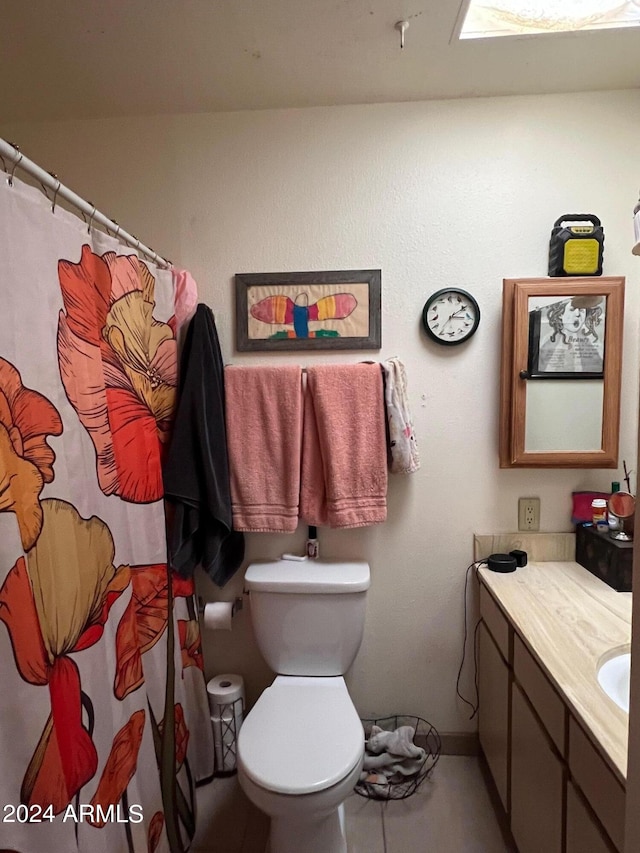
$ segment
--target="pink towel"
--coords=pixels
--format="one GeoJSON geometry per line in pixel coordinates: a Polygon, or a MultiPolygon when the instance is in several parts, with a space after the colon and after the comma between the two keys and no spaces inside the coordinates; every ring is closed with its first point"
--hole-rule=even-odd
{"type": "Polygon", "coordinates": [[[295,532],[298,520],[302,423],[301,367],[297,366],[250,367],[230,366],[225,368],[226,426],[230,476],[231,500],[234,529],[240,531],[267,532],[295,532]]]}
{"type": "Polygon", "coordinates": [[[354,364],[350,365],[324,365],[307,369],[307,391],[305,396],[300,506],[300,516],[307,524],[345,528],[364,526],[382,522],[386,520],[387,460],[382,372],[379,364],[354,364]]]}
{"type": "Polygon", "coordinates": [[[178,329],[181,329],[184,324],[192,317],[196,309],[198,298],[197,286],[195,281],[188,271],[174,268],[171,269],[174,286],[174,311],[178,329]]]}

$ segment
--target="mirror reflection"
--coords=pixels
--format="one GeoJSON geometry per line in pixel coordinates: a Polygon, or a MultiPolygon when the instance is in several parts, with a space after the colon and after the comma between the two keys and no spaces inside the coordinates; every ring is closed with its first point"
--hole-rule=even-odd
{"type": "Polygon", "coordinates": [[[619,491],[612,494],[608,502],[608,512],[610,517],[613,516],[615,521],[614,526],[610,525],[610,536],[615,539],[625,541],[633,541],[635,510],[635,499],[630,493],[619,491]]]}
{"type": "Polygon", "coordinates": [[[529,322],[529,368],[530,378],[543,378],[552,373],[556,377],[567,374],[577,379],[584,378],[585,374],[602,376],[604,363],[604,339],[607,297],[599,294],[579,294],[572,296],[533,296],[528,299],[529,322]]]}
{"type": "Polygon", "coordinates": [[[560,451],[599,451],[602,443],[603,396],[604,380],[579,381],[575,380],[561,381],[550,380],[543,382],[527,382],[526,391],[525,436],[525,452],[560,451]]]}
{"type": "Polygon", "coordinates": [[[604,341],[606,310],[606,297],[599,294],[579,295],[530,296],[528,300],[529,332],[528,377],[526,392],[525,452],[562,451],[599,451],[602,441],[604,341]]]}

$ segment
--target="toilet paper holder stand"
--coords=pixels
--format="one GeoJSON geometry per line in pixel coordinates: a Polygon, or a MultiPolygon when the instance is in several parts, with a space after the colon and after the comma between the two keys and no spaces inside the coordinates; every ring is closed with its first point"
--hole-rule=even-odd
{"type": "MultiPolygon", "coordinates": [[[[236,597],[232,604],[232,617],[236,615],[237,612],[243,609],[243,597],[236,597]]],[[[205,609],[206,603],[201,595],[197,595],[197,600],[198,614],[202,617],[205,609]]]]}

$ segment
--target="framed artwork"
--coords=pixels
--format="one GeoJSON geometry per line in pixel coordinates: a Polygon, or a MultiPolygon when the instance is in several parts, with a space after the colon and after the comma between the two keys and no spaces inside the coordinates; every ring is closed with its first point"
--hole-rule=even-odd
{"type": "Polygon", "coordinates": [[[598,294],[578,294],[563,296],[529,296],[529,340],[528,365],[529,379],[603,379],[605,344],[606,296],[598,294]]]}
{"type": "Polygon", "coordinates": [[[235,279],[236,311],[236,347],[239,351],[336,350],[381,349],[381,270],[348,270],[342,271],[236,274],[235,279]]]}

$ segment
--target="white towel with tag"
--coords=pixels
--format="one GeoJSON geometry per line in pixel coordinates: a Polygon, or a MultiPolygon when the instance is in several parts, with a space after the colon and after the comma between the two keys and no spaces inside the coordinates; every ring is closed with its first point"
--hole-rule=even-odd
{"type": "Polygon", "coordinates": [[[408,398],[406,372],[403,362],[398,357],[393,357],[382,364],[385,380],[385,401],[387,418],[389,430],[390,454],[390,469],[392,473],[413,473],[419,469],[420,463],[408,398]]]}

